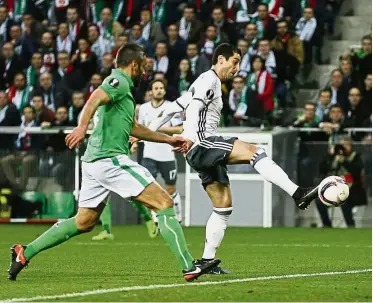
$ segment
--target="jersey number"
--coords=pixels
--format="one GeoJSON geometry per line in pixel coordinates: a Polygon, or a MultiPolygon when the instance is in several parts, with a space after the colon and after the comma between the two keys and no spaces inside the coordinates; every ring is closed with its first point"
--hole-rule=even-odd
{"type": "Polygon", "coordinates": [[[175,179],[177,174],[177,170],[175,169],[170,171],[169,172],[169,176],[170,180],[174,180],[175,179]]]}

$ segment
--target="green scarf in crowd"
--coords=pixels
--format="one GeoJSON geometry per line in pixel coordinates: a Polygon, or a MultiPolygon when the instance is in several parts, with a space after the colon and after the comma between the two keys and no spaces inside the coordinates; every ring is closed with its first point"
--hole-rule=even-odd
{"type": "Polygon", "coordinates": [[[27,69],[26,73],[26,77],[28,88],[31,89],[35,86],[36,82],[36,75],[34,67],[31,64],[27,69]]]}
{"type": "Polygon", "coordinates": [[[18,0],[17,5],[15,9],[15,17],[17,17],[21,18],[26,11],[27,9],[27,2],[31,0],[18,0]]]}
{"type": "Polygon", "coordinates": [[[158,23],[163,24],[164,20],[165,20],[166,12],[165,8],[166,2],[166,0],[162,0],[162,1],[158,8],[156,9],[153,8],[153,20],[158,23]]]}

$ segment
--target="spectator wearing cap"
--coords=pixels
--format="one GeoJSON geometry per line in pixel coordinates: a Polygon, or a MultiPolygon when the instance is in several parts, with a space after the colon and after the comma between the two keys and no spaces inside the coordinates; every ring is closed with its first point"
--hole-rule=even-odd
{"type": "Polygon", "coordinates": [[[167,44],[170,69],[172,71],[176,70],[180,60],[186,56],[186,49],[187,45],[186,41],[181,38],[180,37],[178,33],[178,26],[175,24],[171,24],[168,26],[167,35],[167,44]]]}
{"type": "Polygon", "coordinates": [[[189,43],[199,43],[203,40],[204,32],[204,27],[202,22],[196,18],[195,9],[193,6],[186,6],[183,12],[183,16],[180,21],[179,26],[179,36],[183,39],[189,43]]]}
{"type": "Polygon", "coordinates": [[[216,26],[217,34],[221,41],[228,41],[233,44],[237,44],[237,35],[236,28],[233,22],[226,19],[225,13],[222,7],[215,7],[212,11],[212,15],[211,13],[212,18],[209,24],[214,25],[216,26]]]}
{"type": "Polygon", "coordinates": [[[153,53],[153,47],[151,43],[143,38],[142,33],[142,29],[140,24],[134,24],[131,29],[130,41],[132,41],[143,46],[145,48],[147,57],[148,56],[151,56],[153,53]]]}
{"type": "Polygon", "coordinates": [[[78,42],[78,47],[73,57],[72,58],[73,66],[80,71],[83,76],[84,82],[88,83],[92,75],[97,72],[98,66],[98,60],[96,54],[92,51],[90,47],[90,43],[85,39],[80,39],[78,42]]]}
{"type": "Polygon", "coordinates": [[[29,91],[27,87],[25,75],[22,73],[17,73],[14,78],[14,84],[11,86],[9,88],[6,92],[8,93],[9,99],[14,105],[16,105],[17,109],[22,113],[23,109],[29,102],[29,91]]]}
{"type": "Polygon", "coordinates": [[[303,42],[304,50],[304,64],[310,64],[312,61],[313,54],[312,50],[313,44],[312,40],[317,26],[317,21],[314,16],[314,12],[312,8],[308,7],[303,10],[303,17],[299,19],[296,25],[296,32],[299,37],[303,42]]]}
{"type": "Polygon", "coordinates": [[[258,55],[264,59],[265,63],[265,67],[267,71],[271,74],[272,78],[276,78],[277,77],[276,64],[276,60],[273,51],[271,51],[270,46],[270,41],[266,39],[261,39],[259,42],[258,52],[257,55],[258,55]]]}
{"type": "Polygon", "coordinates": [[[250,19],[250,23],[256,24],[257,28],[257,36],[258,38],[262,38],[270,40],[270,41],[273,40],[276,34],[276,22],[274,18],[269,15],[268,9],[268,5],[266,3],[262,3],[258,5],[257,10],[257,16],[253,17],[250,19]]]}
{"type": "Polygon", "coordinates": [[[370,117],[369,112],[366,111],[363,103],[362,102],[361,93],[359,89],[357,88],[351,88],[349,91],[349,97],[348,95],[349,103],[349,107],[347,112],[346,113],[346,119],[348,120],[348,124],[352,127],[362,127],[365,123],[365,121],[370,117]]]}
{"type": "Polygon", "coordinates": [[[42,34],[41,39],[41,44],[39,50],[39,51],[42,55],[43,59],[43,66],[47,72],[52,72],[57,62],[56,57],[56,49],[54,48],[53,37],[52,33],[48,32],[46,32],[42,34]]]}
{"type": "Polygon", "coordinates": [[[57,69],[53,72],[53,80],[56,85],[57,90],[66,90],[70,93],[75,90],[80,90],[84,88],[85,84],[84,80],[80,71],[74,67],[71,63],[70,59],[70,55],[65,51],[60,51],[57,56],[58,65],[57,69]]]}
{"type": "Polygon", "coordinates": [[[77,126],[79,121],[80,115],[85,104],[84,96],[83,92],[77,91],[75,91],[72,95],[72,104],[69,108],[68,117],[69,120],[69,124],[73,126],[77,126]]]}
{"type": "Polygon", "coordinates": [[[155,49],[154,66],[154,71],[159,72],[163,72],[161,73],[167,74],[169,69],[169,59],[167,53],[167,46],[166,42],[158,42],[155,49]]]}
{"type": "Polygon", "coordinates": [[[27,68],[26,73],[27,84],[29,88],[31,92],[34,88],[39,82],[39,78],[42,73],[47,71],[47,70],[43,64],[43,58],[41,53],[36,52],[32,55],[31,59],[31,63],[29,67],[27,68]]]}
{"type": "Polygon", "coordinates": [[[3,46],[2,51],[2,55],[0,58],[0,74],[2,78],[0,82],[0,89],[5,89],[12,85],[14,79],[15,73],[22,72],[23,68],[22,67],[22,63],[18,55],[14,51],[14,47],[12,43],[6,42],[3,46]]]}
{"type": "MultiPolygon", "coordinates": [[[[0,127],[13,126],[19,126],[21,123],[21,116],[15,104],[9,102],[8,96],[5,92],[0,90],[0,127]]],[[[14,147],[14,143],[17,137],[16,135],[0,134],[0,144],[2,149],[8,150],[12,150],[14,147]]]]}
{"type": "Polygon", "coordinates": [[[8,10],[6,6],[0,6],[0,45],[1,47],[1,42],[5,42],[10,40],[10,28],[14,23],[14,22],[10,17],[8,13],[8,10]]]}
{"type": "Polygon", "coordinates": [[[108,39],[109,40],[113,38],[114,38],[114,42],[123,31],[123,29],[121,25],[118,21],[114,20],[113,17],[112,11],[110,8],[106,7],[107,8],[103,8],[100,14],[101,19],[97,24],[100,30],[100,35],[102,35],[104,39],[108,39]]]}
{"type": "Polygon", "coordinates": [[[20,57],[23,64],[24,69],[28,66],[29,66],[31,57],[34,52],[36,52],[36,46],[33,40],[30,38],[26,36],[22,36],[22,30],[21,26],[17,25],[13,25],[10,30],[11,43],[14,45],[14,50],[16,54],[20,57]]]}
{"type": "Polygon", "coordinates": [[[336,69],[331,72],[331,82],[330,86],[326,87],[331,91],[332,96],[331,103],[334,104],[338,103],[342,106],[344,110],[348,110],[348,102],[347,98],[348,92],[343,82],[344,76],[343,78],[343,73],[340,69],[336,69]]]}
{"type": "Polygon", "coordinates": [[[244,39],[239,39],[238,42],[237,46],[241,51],[241,59],[239,75],[240,75],[245,78],[250,71],[251,66],[250,62],[249,43],[244,39]]]}
{"type": "Polygon", "coordinates": [[[370,116],[372,113],[372,74],[367,74],[367,75],[364,81],[364,85],[362,91],[363,102],[365,109],[370,116]]]}
{"type": "Polygon", "coordinates": [[[28,12],[23,15],[22,20],[22,25],[21,23],[22,30],[24,35],[29,38],[33,41],[38,45],[40,44],[40,39],[43,33],[46,30],[44,26],[39,21],[35,20],[31,13],[29,12],[28,12]]]}
{"type": "Polygon", "coordinates": [[[249,55],[253,55],[257,53],[258,46],[259,40],[257,34],[257,26],[256,24],[248,23],[246,26],[244,35],[244,39],[249,43],[249,55]]]}
{"type": "Polygon", "coordinates": [[[102,62],[101,65],[99,72],[101,75],[103,80],[104,79],[111,74],[111,72],[114,67],[113,62],[114,62],[114,58],[112,54],[110,53],[105,53],[102,58],[102,62]]]}
{"type": "Polygon", "coordinates": [[[66,51],[70,54],[72,54],[73,48],[73,41],[70,36],[69,33],[69,28],[67,23],[60,23],[58,26],[58,34],[56,39],[57,51],[57,52],[66,51]]]}
{"type": "Polygon", "coordinates": [[[87,86],[84,91],[85,101],[87,101],[95,89],[96,89],[101,85],[103,80],[100,74],[99,74],[96,73],[91,76],[90,82],[87,86]]]}
{"type": "Polygon", "coordinates": [[[343,86],[347,89],[349,89],[353,87],[358,87],[359,85],[359,81],[357,73],[353,70],[352,64],[349,58],[342,58],[340,61],[340,68],[343,73],[344,78],[343,82],[343,86]]]}
{"type": "Polygon", "coordinates": [[[70,37],[73,41],[77,41],[81,38],[87,38],[88,31],[87,24],[84,20],[80,19],[78,12],[78,8],[74,7],[71,6],[67,8],[66,17],[66,23],[68,24],[70,37]]]}
{"type": "Polygon", "coordinates": [[[91,51],[95,53],[98,59],[99,65],[100,67],[102,62],[101,63],[102,58],[105,53],[111,53],[114,45],[112,44],[111,40],[107,39],[105,39],[100,35],[98,26],[94,24],[93,24],[89,26],[88,31],[88,41],[90,42],[91,46],[91,51]]]}
{"type": "Polygon", "coordinates": [[[34,93],[32,98],[31,100],[31,104],[34,109],[35,109],[35,118],[37,122],[40,126],[43,122],[51,122],[54,120],[55,116],[54,112],[47,107],[46,107],[44,102],[44,98],[42,94],[38,94],[34,93]]]}
{"type": "Polygon", "coordinates": [[[113,51],[113,57],[116,57],[118,51],[120,47],[121,47],[127,44],[129,40],[129,36],[126,34],[120,34],[115,41],[115,47],[113,51]]]}
{"type": "Polygon", "coordinates": [[[201,44],[202,46],[200,51],[201,53],[206,55],[209,59],[211,59],[215,49],[220,43],[224,43],[228,41],[226,40],[222,40],[220,39],[225,39],[223,35],[218,36],[217,29],[218,28],[214,25],[208,25],[205,33],[205,37],[201,44]]]}
{"type": "Polygon", "coordinates": [[[204,72],[210,69],[211,65],[211,63],[209,59],[203,54],[199,54],[198,44],[194,43],[188,43],[187,48],[187,56],[190,61],[191,65],[191,69],[194,77],[197,77],[204,72]]]}
{"type": "Polygon", "coordinates": [[[332,107],[331,98],[331,91],[327,89],[322,89],[324,90],[320,90],[319,95],[319,100],[317,103],[316,112],[316,116],[321,120],[319,121],[323,121],[325,117],[328,117],[329,112],[331,105],[332,107]]]}
{"type": "Polygon", "coordinates": [[[151,13],[149,9],[143,9],[141,12],[141,21],[140,23],[142,27],[142,37],[153,45],[155,45],[159,42],[164,41],[166,40],[166,36],[163,32],[160,24],[151,19],[151,13]]]}
{"type": "Polygon", "coordinates": [[[351,58],[351,60],[355,70],[356,71],[358,72],[360,83],[363,83],[365,78],[367,74],[372,74],[372,39],[371,35],[368,35],[363,37],[361,42],[362,44],[362,48],[356,52],[355,52],[351,58]]]}

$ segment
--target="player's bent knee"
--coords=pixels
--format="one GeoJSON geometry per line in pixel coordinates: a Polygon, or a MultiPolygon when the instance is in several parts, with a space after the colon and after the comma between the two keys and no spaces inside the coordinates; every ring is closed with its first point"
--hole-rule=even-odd
{"type": "Polygon", "coordinates": [[[75,218],[75,223],[77,227],[80,232],[84,233],[92,231],[96,223],[96,220],[88,216],[83,216],[78,213],[76,217],[75,218]]]}

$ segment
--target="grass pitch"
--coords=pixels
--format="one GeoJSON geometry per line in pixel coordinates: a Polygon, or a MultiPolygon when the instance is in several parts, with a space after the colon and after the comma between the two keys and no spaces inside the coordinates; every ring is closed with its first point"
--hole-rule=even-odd
{"type": "MultiPolygon", "coordinates": [[[[192,302],[215,301],[325,301],[372,301],[371,272],[354,273],[322,276],[291,276],[285,279],[284,275],[321,273],[368,269],[372,267],[371,241],[372,234],[370,229],[324,229],[278,228],[267,229],[251,228],[228,228],[222,245],[218,252],[218,257],[222,259],[222,265],[232,271],[232,275],[204,276],[192,283],[184,282],[176,261],[161,236],[154,240],[148,239],[145,226],[114,226],[115,241],[92,242],[90,238],[99,231],[99,226],[91,233],[76,237],[57,247],[41,253],[30,262],[29,267],[21,272],[16,282],[6,281],[10,252],[9,247],[17,241],[25,245],[46,230],[48,226],[16,225],[0,225],[0,301],[18,298],[31,301],[162,301],[188,301],[192,302]],[[138,286],[163,285],[142,289],[138,286]],[[269,280],[260,280],[270,276],[279,276],[269,280]],[[240,279],[253,278],[249,281],[240,279]]],[[[204,228],[186,228],[185,233],[191,252],[195,258],[200,258],[204,242],[204,228]]]]}

